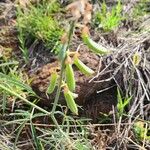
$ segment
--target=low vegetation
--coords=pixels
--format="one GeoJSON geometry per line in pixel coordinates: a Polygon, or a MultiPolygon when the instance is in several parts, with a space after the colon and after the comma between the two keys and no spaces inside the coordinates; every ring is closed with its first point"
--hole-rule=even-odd
{"type": "Polygon", "coordinates": [[[108,8],[104,0],[103,3],[101,5],[100,11],[96,12],[94,20],[95,20],[95,25],[104,30],[105,32],[114,30],[115,28],[119,27],[120,24],[123,19],[125,19],[122,14],[122,8],[121,1],[119,0],[118,1],[117,5],[112,7],[111,10],[108,10],[108,8]]]}
{"type": "MultiPolygon", "coordinates": [[[[147,0],[142,0],[138,3],[129,3],[132,9],[125,11],[126,4],[119,0],[112,7],[107,1],[99,2],[80,0],[66,3],[62,1],[55,1],[44,0],[40,1],[32,1],[24,5],[24,8],[16,2],[10,2],[13,4],[11,9],[16,8],[15,13],[17,16],[10,21],[16,23],[15,26],[10,25],[10,29],[18,31],[12,34],[18,39],[15,48],[11,45],[5,45],[0,41],[0,71],[0,149],[9,150],[31,149],[44,150],[52,149],[75,150],[124,149],[140,149],[145,150],[150,148],[150,119],[149,115],[150,111],[150,84],[149,79],[150,75],[149,58],[150,47],[149,39],[150,29],[141,30],[141,22],[138,17],[143,17],[143,22],[150,22],[149,15],[147,8],[149,6],[147,0]],[[33,56],[33,51],[38,55],[46,52],[46,57],[42,60],[49,59],[36,65],[37,57],[33,56]],[[128,21],[128,17],[139,23],[136,27],[124,23],[128,21]],[[116,31],[120,34],[114,33],[112,38],[112,31],[116,31]],[[8,57],[7,52],[11,49],[8,57]],[[142,13],[139,11],[142,7],[142,13]]],[[[142,24],[143,29],[146,24],[142,24]]],[[[0,36],[5,36],[5,34],[0,34],[0,36]]]]}
{"type": "Polygon", "coordinates": [[[43,42],[45,46],[52,50],[53,48],[57,51],[55,48],[58,44],[59,39],[60,41],[60,36],[62,35],[63,31],[63,29],[55,17],[55,14],[59,12],[61,8],[60,9],[59,3],[58,3],[54,1],[49,3],[47,2],[42,4],[38,4],[35,6],[31,4],[25,9],[23,9],[18,6],[17,11],[17,28],[19,33],[18,38],[20,42],[20,48],[23,53],[24,58],[26,62],[28,61],[29,57],[29,51],[28,53],[29,44],[33,43],[38,40],[39,41],[43,42]]]}

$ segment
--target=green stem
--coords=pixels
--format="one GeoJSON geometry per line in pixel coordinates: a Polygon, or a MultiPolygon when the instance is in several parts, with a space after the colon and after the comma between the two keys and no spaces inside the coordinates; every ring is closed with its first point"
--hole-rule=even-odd
{"type": "Polygon", "coordinates": [[[51,116],[51,118],[58,129],[61,133],[63,135],[66,137],[68,137],[66,135],[60,127],[55,117],[53,116],[55,115],[51,116]]]}
{"type": "Polygon", "coordinates": [[[54,115],[51,115],[51,118],[59,131],[61,135],[62,135],[66,138],[68,143],[71,144],[71,142],[67,135],[65,134],[59,125],[54,115]]]}
{"type": "Polygon", "coordinates": [[[65,59],[62,61],[60,75],[60,79],[58,84],[58,88],[56,94],[53,106],[51,113],[51,116],[53,116],[56,109],[56,108],[59,98],[61,90],[61,86],[63,77],[63,74],[65,66],[65,59]]]}
{"type": "Polygon", "coordinates": [[[76,21],[74,21],[76,20],[72,21],[69,32],[68,39],[68,47],[66,48],[68,48],[73,34],[75,26],[76,21]]]}

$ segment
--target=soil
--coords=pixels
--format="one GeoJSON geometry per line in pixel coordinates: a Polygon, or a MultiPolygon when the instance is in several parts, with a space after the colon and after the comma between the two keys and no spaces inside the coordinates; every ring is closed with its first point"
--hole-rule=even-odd
{"type": "Polygon", "coordinates": [[[8,51],[9,48],[12,53],[13,49],[15,51],[18,47],[18,41],[16,35],[17,32],[15,28],[15,7],[13,3],[8,1],[6,4],[6,1],[1,1],[0,4],[0,30],[1,28],[0,33],[0,52],[6,54],[8,51]]]}

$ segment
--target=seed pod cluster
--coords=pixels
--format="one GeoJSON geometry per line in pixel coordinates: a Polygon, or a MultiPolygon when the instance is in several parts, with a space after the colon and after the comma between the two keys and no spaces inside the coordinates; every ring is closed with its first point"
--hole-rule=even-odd
{"type": "Polygon", "coordinates": [[[64,96],[68,107],[71,111],[73,113],[77,115],[78,115],[78,109],[76,104],[72,93],[68,88],[69,87],[65,87],[64,90],[64,96]]]}

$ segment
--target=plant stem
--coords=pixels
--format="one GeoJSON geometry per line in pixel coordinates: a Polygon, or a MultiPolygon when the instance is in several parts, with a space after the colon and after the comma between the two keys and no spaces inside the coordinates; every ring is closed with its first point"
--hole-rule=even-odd
{"type": "Polygon", "coordinates": [[[63,131],[59,125],[54,115],[51,115],[51,118],[59,131],[61,135],[62,135],[66,138],[68,143],[71,144],[71,142],[67,135],[66,135],[64,131],[63,133],[63,131]]]}
{"type": "Polygon", "coordinates": [[[59,81],[57,90],[54,102],[53,107],[51,112],[51,116],[53,116],[56,109],[56,108],[59,98],[61,90],[61,86],[62,82],[64,69],[65,65],[65,58],[62,62],[61,67],[60,76],[60,80],[59,81]]]}
{"type": "Polygon", "coordinates": [[[68,47],[66,48],[68,48],[73,34],[75,26],[76,21],[74,21],[76,20],[72,21],[69,32],[68,39],[68,47]]]}

